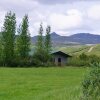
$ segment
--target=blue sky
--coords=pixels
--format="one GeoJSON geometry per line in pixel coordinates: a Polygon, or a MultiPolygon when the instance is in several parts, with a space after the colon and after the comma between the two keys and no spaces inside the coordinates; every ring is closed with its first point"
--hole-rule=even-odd
{"type": "Polygon", "coordinates": [[[37,35],[39,26],[42,21],[44,28],[48,25],[51,25],[52,29],[52,33],[54,31],[58,33],[60,35],[71,35],[76,33],[83,32],[95,34],[100,34],[100,0],[1,0],[0,3],[0,28],[2,27],[4,19],[5,14],[9,11],[12,11],[16,13],[17,21],[17,26],[19,25],[24,15],[27,14],[29,15],[29,22],[30,26],[29,29],[32,36],[37,35]]]}

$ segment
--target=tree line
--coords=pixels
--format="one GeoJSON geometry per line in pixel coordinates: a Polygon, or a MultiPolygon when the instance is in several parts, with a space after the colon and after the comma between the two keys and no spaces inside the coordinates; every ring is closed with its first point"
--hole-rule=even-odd
{"type": "Polygon", "coordinates": [[[51,27],[48,25],[46,29],[46,34],[44,39],[43,35],[44,32],[42,24],[40,24],[40,28],[39,28],[37,41],[35,46],[35,50],[33,55],[30,54],[31,48],[31,37],[29,31],[29,26],[28,15],[25,15],[22,20],[21,24],[19,26],[17,30],[16,25],[16,15],[10,11],[11,12],[7,12],[7,15],[6,13],[2,29],[0,33],[0,66],[18,67],[22,67],[35,66],[48,66],[50,64],[51,58],[52,58],[50,54],[52,50],[51,37],[50,38],[51,27]],[[17,32],[17,36],[16,34],[17,32]]]}

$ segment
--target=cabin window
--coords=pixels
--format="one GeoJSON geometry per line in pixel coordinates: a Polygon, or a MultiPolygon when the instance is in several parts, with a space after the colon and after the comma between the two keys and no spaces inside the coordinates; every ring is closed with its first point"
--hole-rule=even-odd
{"type": "Polygon", "coordinates": [[[58,62],[61,62],[61,58],[58,58],[58,62]]]}

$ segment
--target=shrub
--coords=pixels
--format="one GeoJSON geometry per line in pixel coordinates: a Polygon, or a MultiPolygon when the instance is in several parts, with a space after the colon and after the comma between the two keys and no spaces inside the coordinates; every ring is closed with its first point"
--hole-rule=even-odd
{"type": "Polygon", "coordinates": [[[89,61],[90,63],[94,63],[95,62],[99,63],[100,61],[100,57],[99,57],[95,55],[90,55],[89,57],[88,55],[89,61]]]}
{"type": "Polygon", "coordinates": [[[83,60],[82,57],[81,59],[79,55],[78,57],[76,56],[73,57],[68,59],[67,65],[72,66],[80,66],[78,67],[83,66],[88,66],[89,62],[88,64],[88,60],[83,60]]]}
{"type": "Polygon", "coordinates": [[[82,60],[86,61],[87,59],[88,61],[88,57],[85,53],[81,53],[83,54],[79,55],[79,59],[82,60]]]}
{"type": "Polygon", "coordinates": [[[100,100],[100,63],[96,62],[96,63],[91,64],[92,69],[91,70],[88,75],[87,75],[82,83],[83,98],[83,100],[100,100]]]}
{"type": "Polygon", "coordinates": [[[28,67],[33,66],[32,57],[23,58],[17,57],[16,56],[13,60],[12,65],[9,66],[14,67],[28,67]]]}
{"type": "Polygon", "coordinates": [[[82,54],[78,56],[74,56],[70,58],[67,62],[67,65],[74,66],[90,66],[90,64],[94,62],[98,62],[99,63],[100,61],[100,57],[99,57],[95,55],[87,55],[83,53],[82,54]]]}
{"type": "Polygon", "coordinates": [[[50,65],[52,57],[49,53],[48,55],[45,50],[41,50],[41,52],[35,52],[33,56],[33,61],[35,66],[44,66],[45,67],[46,66],[47,67],[51,65],[51,63],[50,65]]]}

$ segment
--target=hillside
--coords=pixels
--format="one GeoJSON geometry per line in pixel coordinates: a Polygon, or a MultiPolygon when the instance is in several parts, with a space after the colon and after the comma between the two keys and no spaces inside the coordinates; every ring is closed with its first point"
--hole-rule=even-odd
{"type": "Polygon", "coordinates": [[[84,45],[76,45],[78,46],[73,46],[61,47],[56,49],[57,51],[57,49],[69,54],[73,55],[77,53],[79,54],[83,51],[84,51],[89,48],[90,48],[90,46],[84,45]]]}
{"type": "Polygon", "coordinates": [[[62,47],[58,49],[72,55],[78,55],[84,53],[88,55],[95,55],[100,56],[100,44],[95,44],[97,45],[92,45],[90,46],[86,45],[82,46],[84,45],[76,46],[62,47]]]}

